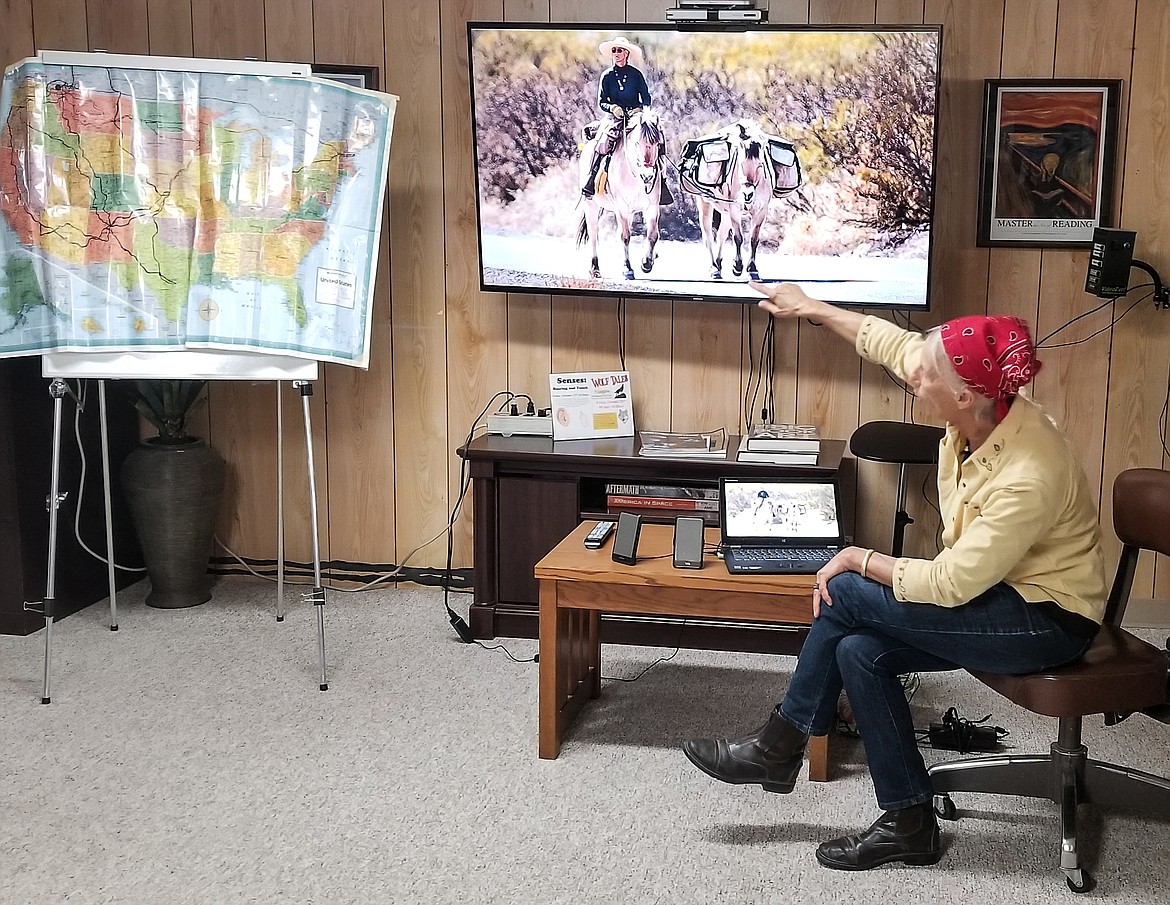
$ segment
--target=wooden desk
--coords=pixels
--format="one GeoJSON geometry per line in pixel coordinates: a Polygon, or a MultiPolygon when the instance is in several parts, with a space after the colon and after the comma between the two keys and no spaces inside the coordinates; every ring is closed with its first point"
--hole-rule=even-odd
{"type": "MultiPolygon", "coordinates": [[[[615,517],[607,514],[606,485],[612,482],[716,487],[721,476],[770,478],[777,475],[835,476],[842,485],[845,534],[852,534],[853,459],[845,457],[845,441],[824,439],[816,466],[782,466],[734,461],[739,438],[732,435],[726,459],[672,459],[640,456],[637,438],[561,441],[538,437],[484,435],[457,451],[469,464],[474,500],[474,600],[468,615],[476,638],[538,636],[539,589],[533,566],[583,520],[615,517]]],[[[680,647],[795,654],[803,633],[777,631],[774,626],[747,628],[715,619],[704,625],[682,626],[636,616],[617,622],[603,619],[602,634],[605,642],[661,645],[678,643],[680,647]]]]}
{"type": "MultiPolygon", "coordinates": [[[[556,759],[565,733],[587,701],[600,695],[601,671],[599,626],[601,612],[647,614],[710,618],[714,617],[808,626],[811,622],[812,576],[731,576],[719,559],[707,554],[702,570],[677,569],[672,566],[673,525],[643,524],[635,567],[611,561],[611,540],[599,551],[583,547],[584,535],[594,526],[592,521],[581,524],[534,566],[540,585],[539,620],[539,692],[538,745],[540,758],[556,759]]],[[[820,782],[827,779],[827,737],[812,738],[809,749],[809,778],[820,782]]],[[[706,544],[718,543],[718,529],[706,529],[706,544]]]]}

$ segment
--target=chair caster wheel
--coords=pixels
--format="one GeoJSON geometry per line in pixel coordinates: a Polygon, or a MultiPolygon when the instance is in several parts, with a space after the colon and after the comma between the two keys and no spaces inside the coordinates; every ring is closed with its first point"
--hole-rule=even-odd
{"type": "Polygon", "coordinates": [[[949,796],[944,794],[934,796],[933,806],[936,816],[941,819],[949,821],[954,821],[958,819],[958,814],[957,809],[953,801],[949,796]]]}
{"type": "Polygon", "coordinates": [[[1077,869],[1067,873],[1066,878],[1066,882],[1069,888],[1072,892],[1080,894],[1089,892],[1096,886],[1095,881],[1087,870],[1077,869]]]}

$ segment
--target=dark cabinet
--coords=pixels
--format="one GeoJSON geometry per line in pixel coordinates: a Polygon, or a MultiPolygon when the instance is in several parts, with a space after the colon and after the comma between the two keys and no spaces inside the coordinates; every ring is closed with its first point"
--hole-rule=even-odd
{"type": "Polygon", "coordinates": [[[533,573],[536,562],[580,523],[577,481],[548,477],[501,476],[498,481],[499,589],[499,599],[521,602],[538,601],[538,583],[533,573]]]}
{"type": "MultiPolygon", "coordinates": [[[[474,601],[470,609],[470,624],[476,638],[536,637],[539,591],[533,566],[583,520],[606,517],[606,485],[610,483],[671,483],[716,486],[721,475],[774,476],[778,466],[734,462],[738,438],[732,438],[727,460],[664,459],[638,456],[636,438],[552,442],[549,438],[487,435],[475,439],[458,453],[468,461],[472,484],[474,516],[474,601]]],[[[721,624],[716,619],[700,625],[667,616],[602,618],[603,641],[706,648],[790,652],[794,633],[781,626],[752,626],[721,624]]],[[[788,473],[835,474],[839,480],[851,480],[848,458],[843,463],[844,441],[825,440],[816,466],[783,469],[788,473]]]]}
{"type": "MultiPolygon", "coordinates": [[[[0,634],[28,634],[44,626],[43,615],[25,610],[23,604],[44,599],[48,561],[49,515],[46,506],[51,479],[54,401],[48,395],[49,379],[42,377],[40,357],[0,360],[0,576],[0,634]]],[[[90,381],[85,409],[78,414],[76,404],[68,397],[63,401],[59,490],[67,496],[58,511],[58,549],[56,567],[56,599],[59,618],[109,596],[107,566],[86,552],[75,537],[77,532],[89,548],[104,556],[106,547],[100,420],[96,381],[90,381]],[[74,526],[80,500],[81,509],[76,534],[74,526]]],[[[138,418],[131,404],[107,384],[107,403],[114,502],[114,540],[117,563],[141,566],[141,557],[118,487],[117,474],[121,461],[138,442],[138,418]]],[[[117,572],[117,584],[121,588],[141,578],[141,573],[117,572]]]]}

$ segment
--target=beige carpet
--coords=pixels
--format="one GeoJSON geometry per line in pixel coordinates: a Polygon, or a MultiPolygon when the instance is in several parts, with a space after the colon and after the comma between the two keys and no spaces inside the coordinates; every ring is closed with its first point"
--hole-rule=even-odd
{"type": "MultiPolygon", "coordinates": [[[[40,705],[43,636],[0,637],[0,699],[5,766],[0,779],[0,902],[9,903],[498,903],[930,903],[1075,902],[1058,871],[1055,808],[1047,803],[974,795],[955,797],[965,819],[944,826],[947,856],[934,868],[887,867],[863,874],[829,872],[814,861],[818,841],[866,826],[877,814],[858,742],[834,740],[835,781],[801,784],[790,797],[716,783],[691,766],[678,749],[683,739],[757,725],[784,687],[790,658],[683,650],[630,683],[608,680],[554,762],[536,758],[536,666],[455,639],[435,590],[389,590],[355,596],[330,592],[325,617],[330,690],[318,692],[316,619],[311,606],[294,599],[285,623],[274,622],[272,587],[228,579],[207,605],[177,613],[146,608],[142,584],[119,597],[119,633],[108,632],[104,602],[60,622],[54,634],[53,704],[40,705]]],[[[1170,824],[1083,811],[1092,832],[1086,847],[1099,888],[1089,898],[1121,903],[1166,902],[1170,862],[1170,824]]],[[[1017,711],[965,675],[926,676],[914,704],[923,725],[954,703],[965,717],[991,716],[1020,750],[1046,750],[1055,727],[1017,711]]],[[[1092,755],[1170,776],[1170,728],[1138,716],[1113,729],[1090,720],[1085,733],[1092,755]]],[[[668,651],[606,646],[604,674],[631,678],[668,651]]],[[[532,657],[534,641],[506,641],[517,658],[532,657]]]]}

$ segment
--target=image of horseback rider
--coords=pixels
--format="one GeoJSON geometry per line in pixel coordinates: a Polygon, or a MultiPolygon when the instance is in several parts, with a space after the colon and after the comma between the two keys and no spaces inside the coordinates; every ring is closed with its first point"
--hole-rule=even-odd
{"type": "MultiPolygon", "coordinates": [[[[599,81],[598,104],[602,112],[588,176],[580,194],[589,198],[595,194],[597,176],[602,162],[615,148],[622,129],[626,128],[628,117],[651,105],[651,97],[646,79],[641,71],[630,63],[631,59],[641,62],[642,50],[623,36],[599,44],[599,51],[605,60],[612,58],[613,64],[602,73],[599,81]]],[[[674,200],[662,174],[660,204],[670,204],[674,200]]],[[[665,146],[660,144],[659,153],[660,159],[665,159],[665,146]]]]}

